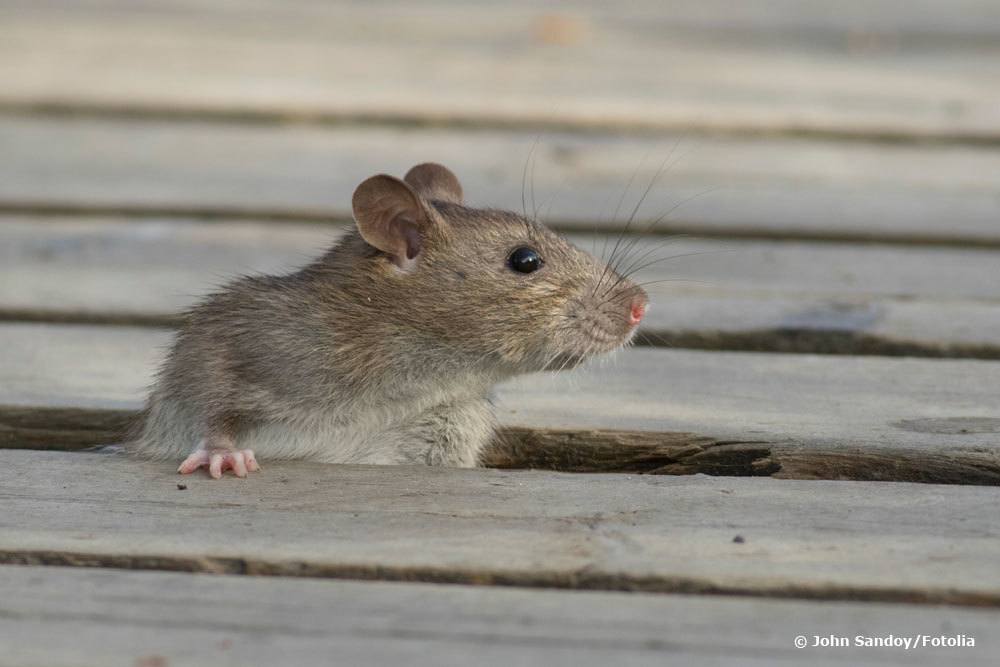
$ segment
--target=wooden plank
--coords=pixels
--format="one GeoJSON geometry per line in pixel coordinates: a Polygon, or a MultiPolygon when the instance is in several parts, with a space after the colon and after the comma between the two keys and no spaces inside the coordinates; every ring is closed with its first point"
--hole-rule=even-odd
{"type": "Polygon", "coordinates": [[[199,3],[52,3],[9,2],[0,23],[0,89],[7,107],[89,107],[289,116],[374,117],[411,121],[449,121],[570,125],[579,127],[694,128],[714,130],[789,131],[997,141],[996,8],[984,2],[971,3],[966,17],[949,5],[923,3],[920,11],[888,2],[878,11],[860,10],[860,1],[840,19],[817,7],[807,13],[818,30],[801,30],[802,21],[778,21],[776,29],[766,27],[789,3],[733,20],[718,17],[748,15],[715,5],[694,10],[703,29],[693,31],[690,18],[672,22],[672,7],[647,3],[641,13],[593,10],[594,3],[556,9],[525,4],[508,9],[485,4],[445,3],[419,7],[257,3],[253,12],[199,3]],[[888,18],[894,13],[908,17],[895,25],[888,18]]]}
{"type": "MultiPolygon", "coordinates": [[[[599,0],[575,0],[570,3],[559,3],[573,12],[596,15],[630,25],[655,25],[657,29],[705,33],[721,38],[770,36],[776,33],[831,37],[845,33],[889,33],[903,39],[944,40],[954,39],[967,40],[1000,34],[1000,9],[990,0],[955,0],[945,3],[938,0],[906,1],[909,12],[902,12],[900,0],[846,0],[834,11],[818,0],[766,0],[734,6],[725,0],[631,0],[627,12],[620,11],[599,0]]],[[[25,0],[4,0],[4,7],[22,9],[28,7],[62,10],[81,8],[87,10],[118,11],[137,8],[147,11],[194,11],[226,15],[238,12],[238,8],[211,0],[186,0],[182,3],[160,0],[48,0],[44,4],[25,0]]],[[[299,0],[254,0],[254,9],[269,17],[280,15],[326,20],[344,12],[344,2],[317,3],[299,0]]],[[[506,14],[493,11],[491,0],[467,0],[458,4],[453,0],[436,0],[425,4],[435,17],[443,10],[470,8],[480,15],[484,13],[502,20],[506,14]]],[[[512,0],[504,6],[519,13],[539,7],[534,0],[512,0]]],[[[396,8],[373,6],[366,13],[378,18],[397,12],[396,8]]],[[[410,20],[416,12],[404,15],[410,20]]]]}
{"type": "MultiPolygon", "coordinates": [[[[499,386],[497,394],[498,414],[511,439],[489,456],[489,465],[508,467],[552,467],[571,470],[636,470],[671,474],[768,475],[794,478],[875,479],[978,484],[1000,484],[1000,362],[704,352],[640,348],[618,354],[613,364],[598,364],[574,373],[536,375],[499,386]]],[[[4,440],[16,446],[23,434],[31,446],[49,426],[49,409],[92,410],[107,435],[108,410],[138,410],[152,373],[169,339],[168,332],[120,327],[0,324],[0,405],[15,409],[4,440]]],[[[74,412],[66,431],[80,432],[82,415],[74,412]]],[[[59,441],[58,431],[46,434],[47,441],[59,441]]]]}
{"type": "Polygon", "coordinates": [[[1000,172],[1000,150],[949,146],[874,144],[779,138],[743,139],[687,136],[639,137],[424,128],[274,126],[0,117],[0,142],[7,158],[0,162],[0,211],[84,210],[193,212],[215,216],[258,216],[307,219],[349,218],[348,204],[354,188],[362,179],[379,172],[402,174],[413,164],[432,159],[449,165],[460,175],[471,202],[521,210],[525,162],[531,157],[535,199],[544,218],[568,230],[618,229],[666,159],[669,168],[649,193],[637,217],[646,223],[670,212],[651,232],[668,233],[1000,245],[1000,187],[993,175],[1000,172]],[[625,195],[620,212],[614,217],[615,204],[625,195]]]}
{"type": "Polygon", "coordinates": [[[420,665],[659,665],[672,658],[689,665],[771,665],[808,656],[815,664],[896,665],[937,665],[960,654],[963,664],[994,665],[1000,655],[990,639],[998,619],[998,611],[926,606],[816,602],[714,596],[656,595],[372,582],[326,581],[107,570],[0,566],[0,581],[6,594],[0,601],[0,636],[7,638],[0,665],[127,665],[158,664],[316,665],[336,654],[339,664],[420,665]],[[976,646],[957,648],[871,648],[853,646],[854,637],[925,634],[972,637],[976,646]],[[851,647],[793,649],[795,635],[849,636],[851,647]]]}
{"type": "Polygon", "coordinates": [[[337,466],[274,462],[250,480],[216,480],[200,475],[179,479],[172,466],[106,455],[0,450],[0,479],[5,511],[0,517],[0,561],[17,564],[106,565],[120,567],[257,574],[673,592],[728,593],[784,597],[939,603],[1000,606],[1000,526],[996,513],[981,511],[997,502],[999,490],[983,487],[696,477],[673,478],[396,466],[337,466]]]}
{"type": "MultiPolygon", "coordinates": [[[[994,284],[983,279],[1000,267],[1000,254],[997,250],[774,242],[719,241],[678,238],[670,241],[639,240],[632,256],[675,258],[640,271],[636,278],[648,284],[653,303],[640,340],[649,344],[691,347],[1000,358],[1000,304],[994,284]]],[[[145,220],[129,222],[88,218],[69,221],[0,215],[0,318],[59,321],[174,324],[177,313],[230,276],[253,272],[283,272],[308,261],[333,241],[340,229],[325,226],[242,222],[205,225],[183,220],[145,220]]],[[[582,248],[609,255],[613,239],[578,234],[572,238],[582,248]]]]}

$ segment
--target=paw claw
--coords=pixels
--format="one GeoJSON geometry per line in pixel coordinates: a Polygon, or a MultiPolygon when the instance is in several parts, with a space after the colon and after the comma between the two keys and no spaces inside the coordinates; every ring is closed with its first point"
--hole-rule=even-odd
{"type": "Polygon", "coordinates": [[[217,479],[221,478],[223,470],[223,464],[225,457],[220,453],[214,453],[210,455],[209,469],[209,473],[213,478],[217,479]]]}
{"type": "Polygon", "coordinates": [[[202,466],[208,464],[209,460],[207,451],[203,450],[197,450],[181,463],[178,469],[178,473],[183,474],[190,474],[202,466]]]}
{"type": "Polygon", "coordinates": [[[199,449],[187,457],[179,466],[178,473],[183,474],[189,474],[202,467],[207,467],[209,475],[215,479],[221,478],[226,470],[232,470],[237,477],[245,478],[249,472],[254,472],[260,469],[252,450],[239,450],[217,449],[207,450],[199,449]]]}
{"type": "Polygon", "coordinates": [[[244,458],[244,453],[240,451],[235,451],[231,457],[231,467],[234,473],[238,477],[243,478],[247,476],[247,467],[244,458]]]}

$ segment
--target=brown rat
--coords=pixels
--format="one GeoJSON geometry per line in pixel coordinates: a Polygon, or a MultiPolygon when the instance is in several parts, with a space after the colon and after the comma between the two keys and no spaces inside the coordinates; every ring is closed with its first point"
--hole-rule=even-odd
{"type": "Polygon", "coordinates": [[[158,375],[131,450],[160,460],[187,456],[178,471],[187,474],[204,465],[215,478],[230,468],[240,477],[258,468],[255,452],[266,458],[348,463],[417,463],[471,467],[495,432],[489,395],[493,384],[519,374],[567,368],[629,342],[648,302],[642,289],[543,226],[511,212],[465,207],[458,179],[442,165],[424,164],[413,167],[403,180],[380,174],[362,182],[352,196],[356,227],[318,260],[289,275],[248,277],[237,280],[190,310],[158,375]]]}

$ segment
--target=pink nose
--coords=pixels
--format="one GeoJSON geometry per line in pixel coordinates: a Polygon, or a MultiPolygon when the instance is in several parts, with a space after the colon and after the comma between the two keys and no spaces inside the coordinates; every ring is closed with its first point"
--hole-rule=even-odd
{"type": "Polygon", "coordinates": [[[644,316],[646,309],[646,301],[640,298],[636,298],[631,302],[629,317],[629,324],[633,326],[638,325],[644,316]]]}

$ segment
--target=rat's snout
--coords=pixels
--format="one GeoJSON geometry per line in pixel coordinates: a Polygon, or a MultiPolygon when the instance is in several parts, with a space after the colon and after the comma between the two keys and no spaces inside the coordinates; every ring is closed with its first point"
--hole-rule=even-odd
{"type": "Polygon", "coordinates": [[[608,352],[627,344],[635,333],[638,326],[645,316],[649,306],[649,298],[642,288],[623,279],[614,278],[619,282],[611,288],[601,287],[599,275],[593,284],[586,286],[582,297],[573,301],[564,326],[572,327],[573,331],[582,334],[587,344],[586,356],[608,352]]]}
{"type": "Polygon", "coordinates": [[[644,316],[648,306],[648,299],[645,294],[636,294],[631,300],[629,307],[628,321],[630,326],[637,326],[641,321],[644,316]]]}
{"type": "Polygon", "coordinates": [[[560,291],[569,296],[557,303],[559,310],[554,313],[547,345],[558,350],[556,368],[566,367],[565,359],[573,358],[577,363],[596,355],[609,353],[631,343],[649,308],[649,298],[642,286],[632,281],[628,273],[620,273],[614,268],[579,250],[575,272],[570,272],[560,291]]]}

